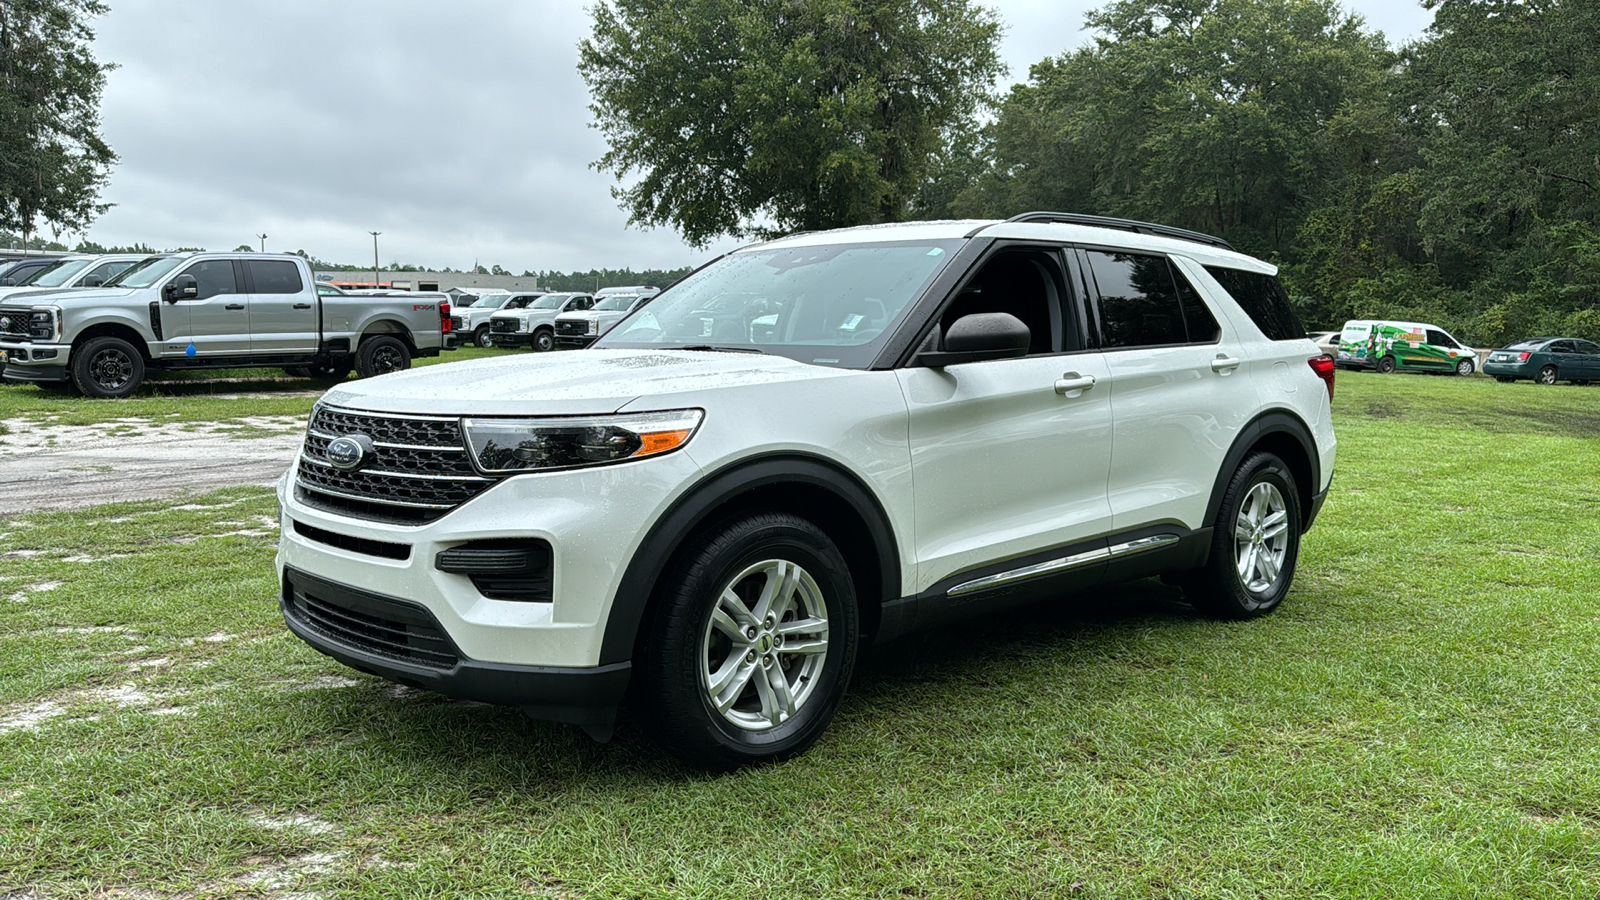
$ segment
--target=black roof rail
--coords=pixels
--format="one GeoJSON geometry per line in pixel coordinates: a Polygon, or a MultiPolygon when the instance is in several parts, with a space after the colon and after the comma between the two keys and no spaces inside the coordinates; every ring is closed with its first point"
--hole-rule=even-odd
{"type": "Polygon", "coordinates": [[[1229,242],[1221,238],[1182,228],[1132,220],[1083,214],[1042,211],[1021,213],[1010,218],[1006,222],[1047,222],[1101,227],[1172,238],[1200,243],[1232,251],[1233,247],[1229,242]]]}

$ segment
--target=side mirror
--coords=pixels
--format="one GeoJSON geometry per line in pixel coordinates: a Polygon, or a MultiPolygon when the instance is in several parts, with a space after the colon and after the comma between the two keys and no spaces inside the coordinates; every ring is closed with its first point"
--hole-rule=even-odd
{"type": "Polygon", "coordinates": [[[192,299],[198,297],[198,282],[192,275],[184,274],[176,277],[163,288],[163,298],[171,303],[175,303],[182,299],[192,299]]]}
{"type": "Polygon", "coordinates": [[[925,350],[915,357],[916,364],[927,367],[936,368],[971,362],[1024,357],[1031,343],[1031,332],[1019,319],[1007,313],[978,313],[964,316],[953,323],[944,338],[944,350],[925,350]]]}

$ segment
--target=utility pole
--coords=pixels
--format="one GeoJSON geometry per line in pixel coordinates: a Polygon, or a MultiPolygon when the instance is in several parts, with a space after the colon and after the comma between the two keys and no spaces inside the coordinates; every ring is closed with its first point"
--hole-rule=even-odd
{"type": "Polygon", "coordinates": [[[261,252],[265,253],[264,252],[264,242],[268,235],[263,233],[257,235],[261,242],[261,252]]]}
{"type": "Polygon", "coordinates": [[[379,267],[378,236],[382,233],[377,231],[368,232],[373,236],[374,244],[374,289],[380,287],[379,276],[379,267]]]}

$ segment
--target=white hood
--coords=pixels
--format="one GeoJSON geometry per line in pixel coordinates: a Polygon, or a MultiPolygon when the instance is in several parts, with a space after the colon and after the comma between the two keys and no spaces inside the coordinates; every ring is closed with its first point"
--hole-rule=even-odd
{"type": "Polygon", "coordinates": [[[528,356],[502,357],[424,367],[350,383],[329,391],[323,399],[330,404],[361,410],[428,415],[562,415],[611,413],[639,397],[671,409],[673,394],[697,394],[708,389],[836,377],[850,372],[801,363],[785,357],[714,351],[585,350],[528,356]]]}

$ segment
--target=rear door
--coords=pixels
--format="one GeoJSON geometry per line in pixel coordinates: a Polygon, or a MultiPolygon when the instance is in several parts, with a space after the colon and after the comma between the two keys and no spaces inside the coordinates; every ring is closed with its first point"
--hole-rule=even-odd
{"type": "Polygon", "coordinates": [[[1600,380],[1600,345],[1584,340],[1574,340],[1574,347],[1581,373],[1580,380],[1600,380]]]}
{"type": "Polygon", "coordinates": [[[286,259],[249,259],[242,262],[250,281],[249,301],[250,313],[250,350],[256,354],[313,353],[318,347],[318,330],[317,300],[313,286],[306,283],[297,264],[286,259]]]}
{"type": "MultiPolygon", "coordinates": [[[[196,357],[246,355],[250,352],[250,329],[249,296],[243,285],[243,265],[241,261],[226,259],[212,259],[193,262],[174,276],[189,275],[195,278],[198,289],[197,297],[178,301],[177,305],[186,319],[188,344],[184,349],[185,355],[196,357]]],[[[170,345],[180,336],[169,332],[166,342],[170,345]]]]}
{"type": "Polygon", "coordinates": [[[1259,405],[1244,351],[1226,316],[1213,311],[1186,275],[1165,255],[1087,248],[1079,252],[1095,294],[1094,312],[1110,374],[1110,397],[1115,426],[1107,493],[1115,532],[1122,532],[1163,522],[1177,522],[1191,529],[1203,527],[1211,490],[1233,441],[1259,405]]]}

